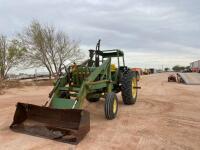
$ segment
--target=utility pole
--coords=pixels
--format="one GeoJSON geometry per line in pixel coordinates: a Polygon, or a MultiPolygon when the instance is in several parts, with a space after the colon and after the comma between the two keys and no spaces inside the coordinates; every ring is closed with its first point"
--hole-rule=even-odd
{"type": "Polygon", "coordinates": [[[37,81],[37,69],[35,69],[35,78],[37,81]]]}

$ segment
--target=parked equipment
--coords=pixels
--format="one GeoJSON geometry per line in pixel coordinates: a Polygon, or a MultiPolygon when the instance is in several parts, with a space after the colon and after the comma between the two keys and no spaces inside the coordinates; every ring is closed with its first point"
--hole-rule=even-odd
{"type": "Polygon", "coordinates": [[[94,102],[99,101],[100,98],[105,98],[104,108],[105,116],[108,120],[114,119],[116,117],[118,109],[118,99],[115,93],[121,92],[124,104],[128,105],[135,104],[137,97],[137,89],[138,89],[136,72],[131,71],[125,64],[123,51],[117,49],[100,51],[100,39],[96,45],[96,50],[89,50],[90,58],[80,65],[73,64],[71,67],[65,67],[65,73],[57,80],[53,89],[49,95],[50,100],[43,106],[38,106],[30,104],[18,103],[14,117],[13,123],[11,124],[10,128],[16,131],[22,132],[39,136],[44,136],[51,139],[67,142],[77,143],[90,131],[90,121],[89,112],[83,109],[84,100],[86,99],[90,102],[94,102]],[[118,66],[111,64],[111,60],[117,57],[118,66]],[[120,64],[120,59],[122,60],[122,64],[120,64]]]}
{"type": "Polygon", "coordinates": [[[191,72],[195,72],[200,73],[200,60],[195,61],[190,63],[190,67],[188,73],[190,71],[191,72]]]}
{"type": "Polygon", "coordinates": [[[177,80],[175,75],[169,75],[168,80],[168,82],[176,82],[177,80]]]}
{"type": "Polygon", "coordinates": [[[140,80],[142,73],[142,69],[140,68],[134,68],[130,69],[134,72],[136,72],[137,77],[137,81],[141,81],[140,80]]]}

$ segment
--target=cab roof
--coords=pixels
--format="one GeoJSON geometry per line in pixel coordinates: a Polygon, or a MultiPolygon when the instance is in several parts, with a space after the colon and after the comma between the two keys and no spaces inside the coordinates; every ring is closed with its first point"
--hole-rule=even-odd
{"type": "Polygon", "coordinates": [[[112,50],[103,50],[98,52],[100,56],[104,57],[102,58],[116,57],[123,57],[124,55],[123,51],[118,49],[114,49],[112,50]]]}

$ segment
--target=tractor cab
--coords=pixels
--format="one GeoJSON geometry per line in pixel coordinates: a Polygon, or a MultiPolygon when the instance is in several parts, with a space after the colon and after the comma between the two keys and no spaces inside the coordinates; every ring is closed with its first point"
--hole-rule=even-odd
{"type": "Polygon", "coordinates": [[[112,58],[110,59],[117,58],[117,62],[118,68],[121,66],[125,66],[124,55],[123,51],[122,51],[118,49],[115,49],[111,50],[104,50],[99,52],[99,55],[102,56],[102,62],[105,60],[103,59],[112,58]]]}
{"type": "Polygon", "coordinates": [[[112,80],[114,81],[118,81],[120,80],[116,80],[119,75],[119,73],[124,71],[124,68],[126,68],[125,66],[124,55],[123,51],[118,49],[115,49],[111,50],[105,50],[101,51],[99,55],[102,56],[102,64],[106,59],[111,58],[111,72],[112,80]]]}

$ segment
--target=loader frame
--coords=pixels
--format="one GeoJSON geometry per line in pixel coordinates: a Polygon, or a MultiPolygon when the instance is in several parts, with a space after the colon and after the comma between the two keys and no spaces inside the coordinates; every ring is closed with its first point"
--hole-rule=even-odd
{"type": "Polygon", "coordinates": [[[114,85],[116,85],[119,83],[115,80],[117,79],[117,74],[114,75],[114,80],[112,80],[111,71],[111,57],[117,57],[118,59],[118,68],[120,68],[119,60],[119,56],[123,58],[123,64],[122,69],[125,65],[124,61],[123,52],[119,50],[106,50],[104,51],[100,51],[99,55],[102,56],[102,63],[99,67],[95,67],[81,66],[83,65],[78,66],[76,72],[72,75],[77,74],[77,75],[76,79],[78,83],[78,78],[83,77],[85,77],[81,83],[79,83],[79,86],[74,86],[70,85],[70,81],[69,73],[67,72],[61,77],[58,80],[53,90],[54,91],[54,95],[53,95],[50,103],[50,107],[54,108],[65,109],[82,109],[84,100],[89,93],[96,93],[100,97],[104,97],[105,93],[113,91],[114,85]],[[72,99],[60,98],[60,91],[64,91],[69,93],[69,97],[70,96],[75,96],[76,97],[73,101],[72,99]],[[74,94],[70,93],[70,92],[74,91],[78,91],[80,92],[74,94]]]}

